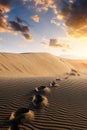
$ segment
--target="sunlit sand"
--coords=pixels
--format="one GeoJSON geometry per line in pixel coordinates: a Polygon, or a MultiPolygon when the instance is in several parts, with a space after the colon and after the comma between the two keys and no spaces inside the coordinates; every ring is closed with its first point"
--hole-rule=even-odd
{"type": "Polygon", "coordinates": [[[80,61],[68,60],[64,59],[60,60],[60,58],[54,56],[46,53],[38,54],[6,54],[2,53],[4,54],[0,54],[0,123],[0,130],[12,130],[16,129],[21,130],[25,129],[26,130],[32,130],[30,129],[39,130],[43,129],[46,130],[70,130],[68,129],[75,130],[86,130],[87,128],[87,76],[86,65],[84,66],[80,61]],[[38,100],[36,101],[35,102],[37,96],[38,100]],[[39,96],[36,95],[41,95],[39,96]]]}

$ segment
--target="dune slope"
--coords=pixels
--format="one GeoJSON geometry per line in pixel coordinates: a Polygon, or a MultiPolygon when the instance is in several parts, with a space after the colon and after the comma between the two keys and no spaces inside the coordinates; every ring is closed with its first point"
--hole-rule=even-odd
{"type": "Polygon", "coordinates": [[[69,63],[71,65],[80,72],[84,74],[87,74],[87,60],[72,60],[66,59],[65,62],[66,60],[68,64],[69,63]]]}
{"type": "Polygon", "coordinates": [[[77,69],[78,70],[86,70],[86,64],[83,64],[83,67],[80,69],[80,63],[76,64],[77,62],[71,61],[73,62],[63,59],[61,59],[55,56],[46,53],[28,54],[9,54],[1,53],[0,56],[0,130],[87,130],[87,75],[81,74],[83,73],[78,73],[77,69]],[[35,88],[39,87],[41,86],[45,86],[49,88],[50,88],[50,93],[42,94],[42,96],[46,96],[47,102],[48,100],[48,105],[46,106],[42,109],[38,108],[38,109],[33,105],[32,100],[33,96],[35,96],[35,88]],[[21,117],[21,112],[22,112],[27,109],[29,109],[34,115],[34,120],[32,121],[26,121],[27,117],[22,120],[18,122],[18,118],[21,117]],[[14,118],[14,114],[15,112],[19,114],[19,117],[12,122],[8,120],[10,119],[14,118]],[[53,82],[51,81],[55,81],[57,85],[59,86],[55,87],[48,85],[53,82]],[[60,77],[56,76],[60,75],[60,77]]]}
{"type": "Polygon", "coordinates": [[[67,73],[65,72],[70,71],[70,66],[63,62],[57,57],[50,54],[45,53],[41,53],[25,54],[14,54],[4,53],[0,53],[0,76],[12,76],[10,77],[15,76],[24,76],[22,77],[27,76],[51,76],[61,74],[67,73]]]}

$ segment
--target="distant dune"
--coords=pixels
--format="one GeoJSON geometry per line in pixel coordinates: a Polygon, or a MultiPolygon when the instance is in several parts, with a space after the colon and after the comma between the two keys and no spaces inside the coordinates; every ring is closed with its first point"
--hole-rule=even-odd
{"type": "Polygon", "coordinates": [[[64,62],[59,58],[53,55],[46,53],[35,53],[29,54],[31,53],[27,54],[18,54],[4,53],[0,53],[0,76],[25,76],[23,77],[28,76],[53,76],[53,75],[55,76],[63,74],[70,71],[71,66],[66,63],[68,62],[64,62]]]}
{"type": "Polygon", "coordinates": [[[69,60],[64,60],[66,61],[70,64],[76,69],[80,72],[86,74],[87,74],[87,60],[71,60],[67,59],[69,60]]]}

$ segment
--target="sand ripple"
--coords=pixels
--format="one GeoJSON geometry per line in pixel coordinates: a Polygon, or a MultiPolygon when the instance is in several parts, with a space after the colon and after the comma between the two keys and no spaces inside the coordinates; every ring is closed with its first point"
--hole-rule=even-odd
{"type": "MultiPolygon", "coordinates": [[[[27,122],[26,120],[21,124],[19,125],[19,129],[22,130],[87,130],[87,77],[83,77],[79,76],[81,77],[69,77],[69,79],[65,79],[59,82],[60,86],[56,88],[51,87],[51,93],[46,95],[48,99],[49,103],[49,106],[48,106],[43,109],[39,110],[32,107],[30,108],[34,110],[35,115],[35,119],[31,122],[27,122]]],[[[4,122],[8,121],[10,114],[18,109],[23,107],[27,107],[31,106],[31,101],[33,93],[32,90],[34,90],[34,88],[41,85],[45,85],[48,86],[51,80],[52,82],[53,78],[34,78],[26,79],[28,78],[23,78],[21,79],[0,79],[0,130],[8,130],[9,124],[3,125],[4,122]]]]}

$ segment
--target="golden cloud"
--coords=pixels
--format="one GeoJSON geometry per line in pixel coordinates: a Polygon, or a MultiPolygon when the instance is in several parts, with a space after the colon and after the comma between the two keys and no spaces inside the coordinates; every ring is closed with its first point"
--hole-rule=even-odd
{"type": "Polygon", "coordinates": [[[2,10],[4,12],[9,12],[10,11],[10,7],[4,6],[6,5],[1,5],[0,3],[0,10],[2,10]]]}
{"type": "Polygon", "coordinates": [[[38,15],[34,15],[32,16],[31,17],[31,18],[33,21],[38,23],[39,21],[40,23],[40,19],[38,15]]]}
{"type": "Polygon", "coordinates": [[[6,12],[10,11],[11,7],[11,2],[13,1],[9,0],[0,0],[0,10],[4,12],[6,12]]]}
{"type": "Polygon", "coordinates": [[[8,26],[7,17],[6,13],[10,11],[11,7],[11,0],[0,0],[0,32],[4,32],[4,31],[8,30],[8,26]]]}
{"type": "Polygon", "coordinates": [[[42,10],[46,11],[50,8],[52,8],[54,1],[55,0],[34,0],[35,4],[36,7],[39,12],[44,11],[42,10]]]}
{"type": "MultiPolygon", "coordinates": [[[[85,36],[83,37],[87,36],[87,0],[71,0],[67,1],[63,0],[34,0],[35,4],[35,7],[36,5],[38,11],[44,11],[42,10],[48,11],[49,8],[53,9],[54,14],[55,14],[57,19],[64,20],[65,22],[65,24],[68,30],[68,34],[71,36],[76,37],[81,37],[85,36]]],[[[55,20],[51,20],[51,23],[54,23],[56,25],[60,25],[56,23],[58,22],[55,22],[55,20]]]]}
{"type": "Polygon", "coordinates": [[[70,36],[77,37],[83,37],[87,36],[87,0],[79,0],[73,1],[75,0],[69,0],[69,3],[68,3],[63,0],[62,0],[60,4],[60,9],[58,8],[59,4],[57,2],[56,5],[56,14],[58,19],[62,19],[65,20],[65,24],[68,29],[68,33],[70,36]]]}

